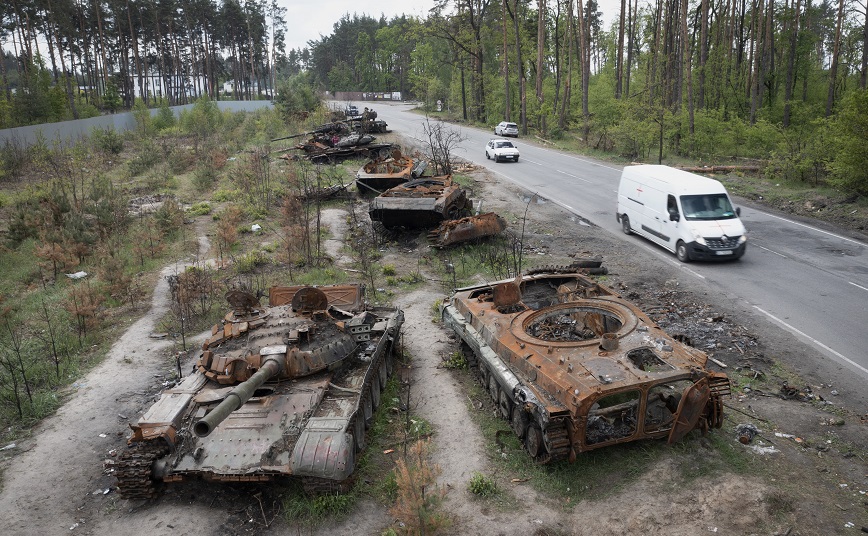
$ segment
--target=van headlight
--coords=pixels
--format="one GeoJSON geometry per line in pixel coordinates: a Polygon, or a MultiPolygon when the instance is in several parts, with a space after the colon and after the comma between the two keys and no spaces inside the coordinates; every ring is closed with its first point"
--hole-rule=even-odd
{"type": "Polygon", "coordinates": [[[694,231],[694,241],[698,244],[705,246],[707,245],[705,238],[697,231],[694,231]]]}
{"type": "Polygon", "coordinates": [[[739,237],[738,244],[739,245],[746,243],[747,239],[747,233],[745,232],[744,234],[739,237]]]}

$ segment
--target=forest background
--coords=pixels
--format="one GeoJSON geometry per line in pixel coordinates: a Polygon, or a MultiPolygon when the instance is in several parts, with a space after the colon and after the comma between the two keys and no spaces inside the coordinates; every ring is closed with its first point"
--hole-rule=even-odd
{"type": "MultiPolygon", "coordinates": [[[[518,122],[521,134],[574,141],[585,150],[596,150],[631,161],[730,163],[757,160],[767,177],[830,185],[857,196],[868,192],[868,21],[865,3],[859,0],[621,0],[619,14],[607,29],[595,0],[441,0],[425,18],[345,15],[335,22],[332,34],[310,42],[306,48],[286,50],[285,9],[269,0],[16,0],[0,6],[1,86],[0,128],[85,117],[139,106],[185,104],[198,98],[277,99],[290,114],[309,106],[311,95],[327,91],[400,91],[405,98],[419,99],[433,113],[437,100],[445,104],[447,116],[485,126],[504,120],[518,122]]],[[[14,173],[6,157],[1,173],[14,173]]]]}

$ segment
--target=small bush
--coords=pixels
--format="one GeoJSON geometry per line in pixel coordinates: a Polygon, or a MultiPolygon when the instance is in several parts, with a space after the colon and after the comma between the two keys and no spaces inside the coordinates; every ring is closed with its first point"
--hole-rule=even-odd
{"type": "Polygon", "coordinates": [[[468,366],[466,359],[463,353],[459,351],[456,351],[451,354],[448,359],[444,360],[443,367],[449,369],[466,369],[468,366]]]}
{"type": "Polygon", "coordinates": [[[210,204],[207,202],[201,202],[195,204],[188,209],[187,212],[188,215],[193,217],[210,214],[212,209],[210,204]]]}
{"type": "Polygon", "coordinates": [[[101,129],[96,127],[92,132],[91,139],[94,147],[98,150],[106,154],[118,154],[122,152],[124,145],[123,137],[112,128],[101,129]]]}
{"type": "Polygon", "coordinates": [[[214,192],[212,196],[212,201],[217,202],[225,202],[234,201],[238,199],[241,195],[240,191],[236,189],[232,190],[229,190],[221,188],[214,192]]]}
{"type": "Polygon", "coordinates": [[[496,482],[491,478],[485,476],[478,472],[474,472],[468,484],[468,490],[475,495],[482,497],[488,497],[500,493],[496,482]]]}
{"type": "Polygon", "coordinates": [[[396,274],[396,270],[394,265],[389,264],[382,266],[382,269],[383,275],[388,276],[395,276],[396,274]]]}
{"type": "Polygon", "coordinates": [[[202,190],[206,190],[211,188],[217,179],[217,172],[213,165],[207,164],[199,165],[195,170],[193,176],[193,182],[197,189],[202,190]]]}
{"type": "Polygon", "coordinates": [[[238,258],[236,265],[239,273],[251,273],[255,271],[257,267],[268,264],[269,262],[268,258],[260,251],[251,251],[238,258]]]}

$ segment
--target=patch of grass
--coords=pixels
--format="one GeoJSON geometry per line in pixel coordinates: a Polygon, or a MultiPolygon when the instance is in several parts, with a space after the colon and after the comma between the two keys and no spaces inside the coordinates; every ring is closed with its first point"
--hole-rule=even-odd
{"type": "Polygon", "coordinates": [[[347,273],[342,270],[331,267],[325,268],[315,268],[300,274],[296,274],[295,281],[296,284],[311,285],[317,285],[338,284],[346,282],[349,278],[347,273]]]}
{"type": "Polygon", "coordinates": [[[210,214],[212,210],[210,203],[206,202],[200,202],[193,205],[186,211],[188,216],[194,217],[199,216],[210,214]]]}
{"type": "Polygon", "coordinates": [[[395,266],[391,264],[387,264],[382,266],[382,272],[384,276],[394,276],[397,274],[395,266]]]}
{"type": "Polygon", "coordinates": [[[475,495],[482,497],[488,497],[500,493],[500,491],[495,480],[478,472],[474,472],[468,484],[468,490],[475,495]]]}
{"type": "Polygon", "coordinates": [[[240,256],[236,261],[236,268],[239,273],[244,273],[246,274],[253,273],[258,267],[266,265],[270,263],[270,261],[262,252],[254,250],[240,256]]]}
{"type": "Polygon", "coordinates": [[[229,189],[221,188],[212,193],[212,201],[219,203],[222,202],[232,202],[236,201],[241,198],[241,194],[240,190],[236,189],[229,189]]]}
{"type": "Polygon", "coordinates": [[[455,351],[446,359],[442,362],[442,366],[447,369],[467,369],[468,365],[465,357],[462,351],[455,351]]]}
{"type": "Polygon", "coordinates": [[[338,494],[327,494],[312,496],[305,493],[302,488],[301,484],[293,484],[283,495],[283,518],[289,522],[299,523],[306,526],[318,525],[328,519],[343,518],[351,512],[358,499],[358,495],[354,493],[338,494]]]}

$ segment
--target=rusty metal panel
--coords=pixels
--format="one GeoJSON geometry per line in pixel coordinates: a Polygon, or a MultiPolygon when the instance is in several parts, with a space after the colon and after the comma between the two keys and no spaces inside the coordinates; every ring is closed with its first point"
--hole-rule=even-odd
{"type": "Polygon", "coordinates": [[[443,221],[435,230],[429,233],[428,237],[438,248],[484,237],[498,235],[506,229],[506,221],[497,214],[492,212],[479,215],[467,217],[456,220],[443,221]]]}
{"type": "MultiPolygon", "coordinates": [[[[359,311],[363,308],[364,302],[364,286],[356,284],[350,284],[346,285],[336,285],[316,287],[323,291],[328,299],[328,305],[349,311],[359,311]]],[[[299,290],[306,287],[302,285],[282,287],[273,287],[269,289],[269,302],[270,306],[275,306],[288,305],[292,303],[292,299],[299,290]]]]}

